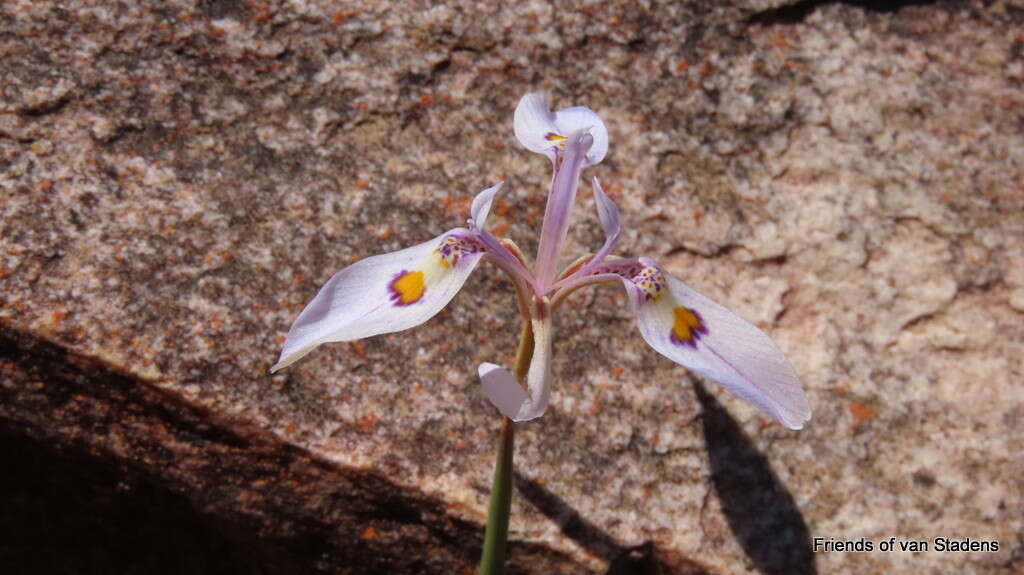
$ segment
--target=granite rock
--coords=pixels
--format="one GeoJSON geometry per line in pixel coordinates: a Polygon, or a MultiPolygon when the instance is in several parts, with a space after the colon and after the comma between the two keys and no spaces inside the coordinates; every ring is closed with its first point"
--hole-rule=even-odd
{"type": "MultiPolygon", "coordinates": [[[[549,175],[545,160],[520,149],[511,134],[512,110],[526,90],[547,91],[557,106],[584,104],[602,114],[612,135],[609,157],[593,170],[623,212],[623,254],[655,256],[672,273],[767,329],[805,380],[814,416],[804,431],[791,432],[656,355],[638,336],[617,289],[580,292],[556,317],[556,393],[547,416],[519,427],[512,566],[521,573],[1015,573],[1024,567],[1024,460],[1024,217],[1024,3],[999,2],[570,2],[549,3],[255,1],[7,2],[0,5],[0,353],[0,429],[21,470],[8,481],[27,509],[56,504],[38,491],[61,492],[72,509],[100,493],[109,506],[82,507],[91,514],[151,506],[126,520],[144,546],[164,533],[151,519],[164,514],[194,563],[162,563],[167,572],[301,568],[316,572],[469,572],[480,540],[499,419],[475,386],[477,363],[510,361],[519,327],[508,280],[484,266],[445,312],[418,330],[323,348],[279,375],[268,375],[290,322],[330,274],[361,257],[418,243],[464,221],[471,195],[503,178],[507,183],[491,225],[533,253],[549,175]],[[998,539],[997,553],[811,553],[810,538],[877,539],[998,539]]],[[[151,561],[43,545],[27,536],[0,551],[39,573],[31,548],[82,554],[94,571],[154,570],[151,561]]],[[[589,192],[583,192],[569,246],[582,252],[602,239],[589,192]]],[[[32,515],[14,510],[1,521],[19,525],[32,515]]],[[[82,529],[72,512],[62,529],[82,529]]]]}

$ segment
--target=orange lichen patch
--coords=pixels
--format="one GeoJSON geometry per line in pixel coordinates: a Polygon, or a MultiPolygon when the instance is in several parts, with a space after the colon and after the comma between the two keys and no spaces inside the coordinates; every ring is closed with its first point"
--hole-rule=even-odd
{"type": "Polygon", "coordinates": [[[604,190],[606,194],[610,198],[615,199],[619,199],[623,197],[623,187],[620,183],[616,182],[612,182],[605,185],[604,190]]]}
{"type": "Polygon", "coordinates": [[[673,342],[693,346],[700,335],[706,333],[706,329],[701,318],[698,313],[683,306],[678,306],[673,309],[674,317],[674,321],[671,335],[673,342]]]}
{"type": "Polygon", "coordinates": [[[364,189],[362,190],[368,189],[370,185],[368,181],[366,180],[360,179],[355,182],[355,186],[359,189],[364,189]]]}
{"type": "Polygon", "coordinates": [[[853,416],[855,425],[859,425],[873,418],[876,414],[876,409],[868,405],[855,401],[848,404],[848,408],[853,416]]]}
{"type": "Polygon", "coordinates": [[[251,19],[256,23],[260,23],[268,20],[273,17],[274,13],[267,4],[263,4],[256,7],[255,13],[251,19]]]}
{"type": "Polygon", "coordinates": [[[494,208],[494,213],[499,216],[506,217],[511,214],[511,209],[509,204],[507,200],[503,197],[498,199],[494,208]]]}
{"type": "Polygon", "coordinates": [[[621,377],[624,371],[623,367],[618,365],[614,365],[616,366],[613,366],[613,374],[616,378],[621,377]]]}
{"type": "Polygon", "coordinates": [[[371,526],[365,528],[361,534],[359,539],[366,540],[375,540],[379,538],[378,532],[371,526]]]}
{"type": "Polygon", "coordinates": [[[675,69],[677,73],[684,73],[688,71],[690,67],[689,62],[685,59],[681,59],[676,63],[675,69]]]}
{"type": "Polygon", "coordinates": [[[696,226],[701,226],[704,216],[704,212],[700,209],[695,209],[692,214],[693,221],[696,226]]]}
{"type": "Polygon", "coordinates": [[[355,354],[361,358],[366,358],[366,347],[364,342],[360,341],[354,341],[350,342],[350,346],[355,354]]]}
{"type": "Polygon", "coordinates": [[[441,207],[447,212],[459,215],[467,213],[470,208],[472,199],[469,197],[457,197],[447,196],[441,200],[441,207]]]}
{"type": "Polygon", "coordinates": [[[379,421],[379,417],[374,414],[366,414],[358,420],[357,424],[360,429],[365,432],[369,432],[373,430],[376,425],[379,421]]]}
{"type": "Polygon", "coordinates": [[[434,102],[433,96],[429,94],[422,94],[419,99],[419,104],[422,108],[428,106],[434,102]]]}
{"type": "Polygon", "coordinates": [[[391,293],[391,299],[395,305],[403,306],[412,304],[420,300],[423,296],[426,290],[425,281],[425,274],[421,271],[403,271],[390,282],[389,289],[391,293]]]}
{"type": "Polygon", "coordinates": [[[771,46],[778,48],[792,49],[794,47],[788,40],[781,29],[777,29],[773,35],[771,41],[771,46]]]}
{"type": "Polygon", "coordinates": [[[49,191],[51,190],[53,186],[53,182],[50,180],[45,180],[39,184],[42,191],[49,191]]]}
{"type": "Polygon", "coordinates": [[[597,397],[592,404],[588,412],[590,416],[596,416],[600,413],[602,405],[601,406],[601,401],[600,397],[597,397]]]}
{"type": "Polygon", "coordinates": [[[68,316],[67,312],[59,310],[51,311],[51,320],[54,325],[60,325],[68,316]]]}
{"type": "Polygon", "coordinates": [[[336,26],[340,25],[352,18],[359,15],[360,11],[342,11],[338,10],[340,11],[335,12],[332,18],[332,24],[336,26]]]}

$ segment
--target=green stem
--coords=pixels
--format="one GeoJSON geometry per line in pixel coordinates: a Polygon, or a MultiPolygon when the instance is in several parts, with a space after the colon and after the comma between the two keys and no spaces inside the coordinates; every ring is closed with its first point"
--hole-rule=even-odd
{"type": "MultiPolygon", "coordinates": [[[[514,447],[514,423],[507,416],[503,420],[489,506],[489,513],[479,571],[480,575],[502,575],[504,571],[512,494],[513,459],[514,447]]],[[[516,378],[523,385],[533,352],[533,335],[530,321],[526,317],[521,335],[516,360],[516,378]]]]}
{"type": "Polygon", "coordinates": [[[483,575],[500,575],[504,573],[504,569],[512,492],[512,480],[514,433],[514,423],[508,418],[504,418],[502,426],[498,457],[495,468],[490,501],[488,522],[486,526],[484,543],[479,572],[483,575]]]}

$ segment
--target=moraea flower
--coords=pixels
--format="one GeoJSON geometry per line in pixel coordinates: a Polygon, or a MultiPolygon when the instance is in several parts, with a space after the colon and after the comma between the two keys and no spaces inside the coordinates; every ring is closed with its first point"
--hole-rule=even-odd
{"type": "Polygon", "coordinates": [[[468,228],[456,228],[418,246],[362,260],[335,274],[301,313],[288,334],[281,357],[272,372],[290,365],[322,343],[354,340],[410,328],[428,320],[446,306],[482,258],[497,265],[512,277],[522,314],[531,320],[533,347],[524,389],[506,369],[486,362],[478,368],[484,393],[500,412],[518,422],[542,416],[550,401],[551,373],[552,312],[573,291],[592,284],[617,281],[624,287],[643,339],[660,354],[717,383],[795,430],[811,418],[809,406],[795,371],[768,335],[668,274],[652,258],[620,258],[611,254],[620,235],[619,210],[594,178],[593,188],[599,219],[606,237],[602,248],[560,271],[558,266],[582,170],[601,161],[608,150],[608,133],[602,120],[585,106],[551,112],[545,97],[529,93],[520,100],[514,119],[515,134],[524,147],[550,158],[553,174],[535,263],[532,270],[513,242],[496,238],[485,230],[486,218],[500,183],[479,193],[472,203],[468,228]]]}

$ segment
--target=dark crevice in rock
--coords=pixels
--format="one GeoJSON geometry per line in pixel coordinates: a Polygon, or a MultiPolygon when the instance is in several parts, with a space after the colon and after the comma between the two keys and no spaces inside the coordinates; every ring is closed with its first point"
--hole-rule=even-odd
{"type": "MultiPolygon", "coordinates": [[[[0,541],[0,561],[6,573],[354,573],[452,573],[471,569],[477,561],[483,532],[480,526],[449,515],[443,503],[374,473],[337,466],[262,430],[223,419],[149,383],[53,343],[0,325],[0,448],[5,455],[5,473],[0,475],[0,532],[16,535],[0,541]]],[[[538,544],[518,543],[511,545],[510,573],[531,573],[538,564],[549,572],[580,571],[579,565],[566,556],[538,544]]]]}
{"type": "Polygon", "coordinates": [[[897,12],[905,7],[944,4],[950,4],[950,0],[802,0],[794,3],[758,12],[748,18],[748,24],[755,24],[767,26],[776,25],[789,25],[801,23],[810,15],[821,7],[838,4],[855,7],[869,12],[887,14],[897,12]]]}

